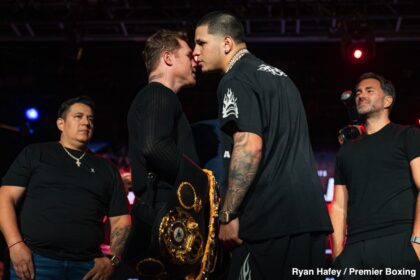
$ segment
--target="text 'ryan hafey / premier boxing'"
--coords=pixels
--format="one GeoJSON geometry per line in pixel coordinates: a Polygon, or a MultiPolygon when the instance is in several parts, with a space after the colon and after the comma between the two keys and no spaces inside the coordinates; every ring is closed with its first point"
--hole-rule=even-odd
{"type": "Polygon", "coordinates": [[[382,275],[393,276],[408,276],[415,279],[416,275],[416,269],[391,269],[393,268],[377,269],[373,268],[369,269],[359,269],[355,268],[335,269],[331,268],[325,269],[326,268],[306,269],[292,268],[292,275],[299,278],[309,276],[335,276],[340,277],[343,273],[343,275],[364,276],[373,276],[371,275],[378,276],[382,275]]]}

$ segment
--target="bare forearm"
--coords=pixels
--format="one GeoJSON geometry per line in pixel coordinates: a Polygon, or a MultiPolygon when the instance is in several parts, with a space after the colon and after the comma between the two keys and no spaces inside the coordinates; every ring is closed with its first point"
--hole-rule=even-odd
{"type": "Polygon", "coordinates": [[[243,200],[257,173],[261,158],[261,149],[252,147],[251,138],[252,136],[248,133],[241,133],[235,137],[235,138],[229,172],[229,185],[223,207],[223,211],[230,211],[228,212],[236,211],[243,200]]]}
{"type": "Polygon", "coordinates": [[[332,235],[332,240],[333,258],[339,255],[343,249],[345,240],[347,225],[348,198],[348,193],[346,185],[334,185],[334,199],[332,203],[330,214],[330,218],[333,226],[334,231],[332,235]]]}
{"type": "Polygon", "coordinates": [[[343,250],[346,233],[346,217],[344,212],[340,209],[338,209],[333,205],[331,209],[330,216],[334,231],[332,235],[332,244],[333,256],[337,256],[343,250]]]}
{"type": "Polygon", "coordinates": [[[415,215],[413,230],[412,236],[413,235],[419,237],[420,237],[420,191],[417,196],[416,208],[415,215]]]}
{"type": "Polygon", "coordinates": [[[126,243],[131,227],[130,219],[128,215],[124,216],[122,216],[118,222],[111,223],[110,245],[110,249],[112,254],[119,256],[123,253],[124,247],[126,243]]]}
{"type": "Polygon", "coordinates": [[[3,234],[8,245],[9,246],[19,241],[23,240],[22,236],[18,228],[17,224],[17,220],[16,216],[15,207],[12,200],[9,199],[0,195],[0,229],[3,234]]]}

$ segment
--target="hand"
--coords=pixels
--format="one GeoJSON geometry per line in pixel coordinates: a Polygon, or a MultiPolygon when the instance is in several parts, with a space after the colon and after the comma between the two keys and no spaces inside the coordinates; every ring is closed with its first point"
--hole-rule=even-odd
{"type": "Polygon", "coordinates": [[[227,248],[231,248],[239,246],[244,242],[239,237],[239,218],[236,218],[226,224],[222,224],[220,227],[219,234],[219,238],[227,248]]]}
{"type": "Polygon", "coordinates": [[[34,279],[35,275],[33,262],[32,259],[32,253],[31,251],[24,242],[20,242],[9,249],[11,262],[18,277],[22,279],[34,279]]]}
{"type": "Polygon", "coordinates": [[[333,244],[332,249],[332,260],[333,262],[340,256],[344,249],[344,246],[334,246],[333,244]]]}
{"type": "Polygon", "coordinates": [[[339,253],[333,253],[332,256],[332,261],[335,262],[338,257],[339,257],[342,252],[341,250],[339,253]]]}
{"type": "Polygon", "coordinates": [[[110,259],[106,257],[102,257],[98,258],[94,258],[94,267],[87,273],[83,279],[84,280],[90,280],[88,279],[97,280],[104,280],[109,279],[113,272],[114,272],[114,268],[111,263],[110,259]]]}
{"type": "Polygon", "coordinates": [[[414,250],[415,250],[417,256],[420,261],[420,244],[412,242],[411,243],[412,245],[414,250]]]}

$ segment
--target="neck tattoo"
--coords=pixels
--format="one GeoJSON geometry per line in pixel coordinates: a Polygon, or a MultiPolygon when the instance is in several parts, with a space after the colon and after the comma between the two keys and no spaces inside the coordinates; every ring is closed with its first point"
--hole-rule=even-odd
{"type": "Polygon", "coordinates": [[[157,74],[156,74],[149,77],[148,82],[150,83],[162,77],[164,75],[161,73],[157,74]]]}
{"type": "Polygon", "coordinates": [[[83,153],[80,157],[76,157],[70,153],[71,152],[67,150],[64,146],[63,144],[62,146],[64,150],[72,159],[76,160],[76,164],[78,168],[79,167],[81,166],[81,161],[80,161],[86,154],[86,152],[83,153]]]}
{"type": "Polygon", "coordinates": [[[231,58],[231,59],[228,65],[228,67],[226,71],[226,73],[232,68],[234,64],[246,54],[250,52],[245,48],[240,50],[231,58]]]}

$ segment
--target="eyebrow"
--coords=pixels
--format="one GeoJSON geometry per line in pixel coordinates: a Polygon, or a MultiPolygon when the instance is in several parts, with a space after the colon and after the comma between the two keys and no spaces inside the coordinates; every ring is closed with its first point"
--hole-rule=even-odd
{"type": "Polygon", "coordinates": [[[79,115],[77,114],[86,115],[89,117],[94,117],[94,114],[84,114],[86,113],[79,111],[77,111],[72,114],[74,115],[79,115]]]}
{"type": "MultiPolygon", "coordinates": [[[[367,89],[366,90],[374,89],[373,86],[368,86],[363,89],[367,89]]],[[[356,92],[360,91],[364,88],[360,88],[360,87],[356,89],[356,92]]]]}

